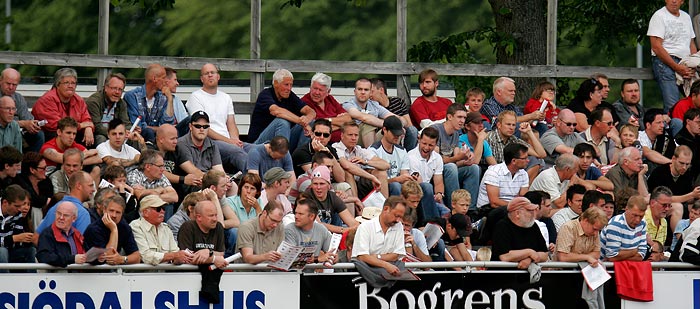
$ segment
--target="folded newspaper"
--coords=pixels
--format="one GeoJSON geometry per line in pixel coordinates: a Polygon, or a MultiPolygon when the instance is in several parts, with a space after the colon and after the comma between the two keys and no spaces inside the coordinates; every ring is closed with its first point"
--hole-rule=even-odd
{"type": "Polygon", "coordinates": [[[282,242],[276,251],[280,253],[281,257],[278,261],[267,264],[269,267],[280,270],[287,271],[291,269],[302,269],[307,264],[313,262],[316,246],[296,246],[286,242],[282,242]]]}

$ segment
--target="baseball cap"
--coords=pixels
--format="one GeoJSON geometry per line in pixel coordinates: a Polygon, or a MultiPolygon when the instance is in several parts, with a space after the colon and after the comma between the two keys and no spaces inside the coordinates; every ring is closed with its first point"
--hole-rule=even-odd
{"type": "Polygon", "coordinates": [[[315,168],[311,171],[312,180],[316,178],[320,178],[326,181],[330,184],[331,183],[330,172],[330,171],[327,166],[323,165],[320,165],[315,168]]]}
{"type": "Polygon", "coordinates": [[[461,214],[453,214],[448,220],[452,227],[456,229],[459,236],[462,237],[468,237],[471,233],[471,224],[465,215],[461,214]]]}
{"type": "Polygon", "coordinates": [[[378,216],[382,212],[382,208],[376,207],[369,207],[369,206],[363,208],[362,215],[355,218],[355,220],[361,223],[367,221],[368,221],[378,216]]]}
{"type": "Polygon", "coordinates": [[[481,114],[478,112],[469,112],[467,115],[466,119],[466,123],[475,122],[481,122],[482,120],[481,114]]]}
{"type": "Polygon", "coordinates": [[[395,135],[404,135],[403,125],[398,117],[392,115],[384,119],[383,126],[383,128],[385,128],[395,135]]]}
{"type": "Polygon", "coordinates": [[[286,179],[291,177],[291,173],[284,171],[282,168],[278,167],[274,167],[270,169],[263,175],[263,179],[266,184],[271,184],[278,181],[282,179],[286,179]]]}
{"type": "Polygon", "coordinates": [[[201,110],[199,111],[194,112],[190,119],[191,122],[195,122],[200,119],[204,119],[208,122],[210,122],[209,117],[207,113],[201,110]]]}
{"type": "Polygon", "coordinates": [[[169,204],[165,202],[157,195],[148,195],[144,197],[143,197],[140,202],[140,208],[138,208],[142,211],[148,208],[153,208],[163,206],[169,204]]]}
{"type": "Polygon", "coordinates": [[[508,212],[510,212],[518,210],[522,208],[526,209],[527,210],[535,210],[539,208],[539,206],[532,203],[527,198],[523,197],[516,197],[510,201],[507,207],[508,212]]]}

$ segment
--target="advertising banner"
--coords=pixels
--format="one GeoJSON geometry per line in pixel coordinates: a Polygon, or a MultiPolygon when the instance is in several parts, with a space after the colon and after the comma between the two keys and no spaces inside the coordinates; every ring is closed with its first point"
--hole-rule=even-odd
{"type": "MultiPolygon", "coordinates": [[[[301,281],[302,291],[301,308],[308,309],[340,308],[355,309],[400,309],[469,308],[512,309],[577,308],[588,308],[580,296],[584,277],[578,272],[543,272],[540,281],[534,284],[529,284],[529,275],[525,272],[476,272],[469,273],[447,272],[429,272],[417,273],[421,281],[398,281],[392,288],[377,290],[367,285],[356,273],[331,276],[322,276],[310,274],[304,274],[301,281]]],[[[606,309],[620,308],[620,302],[614,295],[614,285],[610,285],[611,297],[606,297],[606,309]]]]}
{"type": "Polygon", "coordinates": [[[278,273],[270,274],[250,273],[224,273],[220,286],[220,304],[211,305],[199,300],[198,294],[201,284],[201,275],[197,273],[170,273],[139,273],[121,274],[113,273],[91,274],[84,273],[36,274],[1,274],[2,282],[0,286],[0,308],[31,309],[35,308],[70,309],[83,308],[87,309],[102,308],[158,309],[163,308],[227,308],[232,309],[299,308],[299,275],[294,273],[278,273]]]}

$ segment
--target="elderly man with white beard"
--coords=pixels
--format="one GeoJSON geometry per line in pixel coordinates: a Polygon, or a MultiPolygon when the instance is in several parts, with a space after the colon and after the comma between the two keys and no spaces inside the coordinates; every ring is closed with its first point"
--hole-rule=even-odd
{"type": "Polygon", "coordinates": [[[497,223],[494,228],[492,254],[492,260],[496,261],[517,262],[520,269],[527,269],[531,263],[543,262],[548,260],[548,249],[538,226],[535,225],[535,215],[539,207],[523,197],[515,197],[507,206],[508,213],[507,220],[502,220],[497,223]]]}

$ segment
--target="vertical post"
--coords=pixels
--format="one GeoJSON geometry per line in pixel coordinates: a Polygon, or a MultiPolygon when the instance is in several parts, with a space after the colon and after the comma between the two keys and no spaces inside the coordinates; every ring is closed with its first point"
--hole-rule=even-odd
{"type": "MultiPolygon", "coordinates": [[[[109,10],[110,0],[99,0],[99,12],[98,35],[98,55],[107,55],[109,46],[109,10]]],[[[102,90],[103,86],[103,82],[109,73],[109,68],[98,69],[97,80],[97,91],[102,90]]]]}
{"type": "MultiPolygon", "coordinates": [[[[551,66],[556,65],[557,55],[557,18],[558,0],[548,0],[547,19],[547,47],[546,64],[551,66]]],[[[551,76],[547,79],[551,82],[556,85],[556,78],[551,76]]]]}
{"type": "MultiPolygon", "coordinates": [[[[407,37],[407,25],[406,21],[407,13],[407,0],[397,0],[397,53],[397,62],[407,62],[407,49],[406,45],[407,37]]],[[[397,75],[396,85],[397,83],[397,96],[403,99],[410,104],[411,103],[410,88],[410,75],[397,75]]]]}
{"type": "MultiPolygon", "coordinates": [[[[260,49],[261,37],[261,0],[251,0],[251,5],[250,44],[250,55],[251,59],[260,59],[261,47],[260,49]]],[[[250,98],[251,102],[255,102],[259,93],[264,88],[264,73],[251,72],[250,81],[250,98]]]]}
{"type": "MultiPolygon", "coordinates": [[[[636,67],[638,68],[642,68],[643,66],[643,49],[641,44],[637,44],[636,47],[636,67]]],[[[644,106],[643,83],[644,81],[640,79],[641,80],[638,80],[640,92],[640,103],[643,107],[644,106]]]]}
{"type": "MultiPolygon", "coordinates": [[[[6,0],[5,3],[5,15],[8,21],[6,22],[5,27],[5,43],[8,47],[8,51],[9,50],[9,46],[11,43],[11,23],[9,22],[9,18],[11,15],[11,0],[6,0]]],[[[8,68],[10,67],[10,64],[6,64],[5,67],[8,68]]]]}

